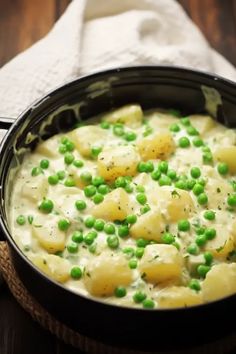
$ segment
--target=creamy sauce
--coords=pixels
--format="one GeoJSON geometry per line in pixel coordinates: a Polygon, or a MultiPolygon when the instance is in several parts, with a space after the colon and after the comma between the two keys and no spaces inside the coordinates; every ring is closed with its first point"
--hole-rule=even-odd
{"type": "MultiPolygon", "coordinates": [[[[34,152],[27,152],[16,176],[12,195],[9,215],[11,232],[18,245],[31,261],[50,277],[77,293],[96,298],[107,302],[125,306],[152,308],[191,306],[214,300],[236,292],[236,267],[234,263],[236,195],[234,181],[236,170],[236,135],[234,130],[228,129],[217,123],[209,116],[190,115],[187,119],[180,119],[170,112],[157,111],[144,114],[138,104],[122,108],[102,117],[103,123],[93,119],[85,126],[77,128],[66,134],[59,134],[39,144],[34,152]]],[[[35,137],[29,136],[29,141],[35,137]]]]}

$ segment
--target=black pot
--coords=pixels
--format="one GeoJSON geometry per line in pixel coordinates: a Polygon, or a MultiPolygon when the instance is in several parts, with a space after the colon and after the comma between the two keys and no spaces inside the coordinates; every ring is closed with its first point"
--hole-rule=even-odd
{"type": "Polygon", "coordinates": [[[22,159],[22,148],[34,148],[38,139],[29,139],[29,133],[43,138],[47,138],[60,131],[67,131],[79,120],[85,120],[92,116],[108,111],[113,108],[129,103],[140,103],[143,109],[162,107],[175,108],[180,109],[183,114],[205,112],[205,100],[202,90],[202,85],[216,89],[221,96],[222,105],[218,106],[216,118],[225,124],[232,125],[236,123],[236,87],[234,83],[212,75],[182,68],[166,67],[131,67],[105,71],[78,79],[63,86],[50,93],[35,103],[19,116],[3,139],[0,149],[1,158],[0,165],[0,221],[2,230],[1,237],[6,239],[10,247],[11,257],[15,268],[21,280],[32,295],[54,316],[82,334],[98,339],[111,344],[141,349],[167,349],[184,347],[213,340],[235,330],[235,326],[229,320],[236,311],[236,295],[207,304],[189,308],[153,310],[128,308],[111,305],[96,301],[74,293],[50,279],[39,271],[26,257],[19,249],[12,238],[9,230],[6,210],[8,206],[13,182],[9,175],[18,162],[22,159]],[[42,122],[53,112],[55,113],[48,125],[42,129],[42,122]],[[80,103],[80,109],[75,112],[71,107],[76,103],[80,103]],[[62,105],[66,105],[62,111],[58,110],[62,105]]]}

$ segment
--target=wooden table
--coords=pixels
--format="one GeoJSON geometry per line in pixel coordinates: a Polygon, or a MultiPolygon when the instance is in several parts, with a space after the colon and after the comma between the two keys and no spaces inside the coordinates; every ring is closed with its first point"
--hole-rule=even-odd
{"type": "MultiPolygon", "coordinates": [[[[47,33],[66,7],[70,0],[0,0],[0,67],[17,54],[28,47],[47,33]]],[[[0,354],[70,354],[79,353],[79,351],[67,346],[45,331],[26,314],[16,302],[11,295],[4,284],[0,290],[0,354]]],[[[236,0],[179,0],[179,1],[193,20],[200,28],[213,47],[221,53],[236,66],[236,0]]],[[[232,353],[236,354],[236,348],[232,353]]]]}

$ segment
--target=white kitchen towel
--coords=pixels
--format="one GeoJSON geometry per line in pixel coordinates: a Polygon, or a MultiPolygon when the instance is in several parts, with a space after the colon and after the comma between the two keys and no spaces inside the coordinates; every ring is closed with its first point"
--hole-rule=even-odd
{"type": "Polygon", "coordinates": [[[73,0],[65,12],[52,29],[45,37],[30,48],[16,57],[0,69],[0,116],[15,117],[30,104],[35,100],[50,90],[76,77],[99,70],[118,66],[146,64],[162,64],[182,66],[204,70],[219,74],[236,81],[236,71],[233,66],[211,48],[199,30],[187,16],[180,5],[175,0],[73,0]]]}

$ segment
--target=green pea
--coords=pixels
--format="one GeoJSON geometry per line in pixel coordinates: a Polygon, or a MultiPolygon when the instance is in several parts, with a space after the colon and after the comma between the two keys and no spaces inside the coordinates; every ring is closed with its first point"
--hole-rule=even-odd
{"type": "Polygon", "coordinates": [[[86,184],[88,184],[92,182],[92,175],[88,172],[83,172],[80,176],[81,181],[85,183],[86,184]]]}
{"type": "Polygon", "coordinates": [[[132,185],[128,183],[125,187],[125,191],[128,193],[132,193],[134,189],[132,185]]]}
{"type": "Polygon", "coordinates": [[[44,159],[40,161],[40,167],[43,169],[47,169],[49,166],[49,160],[48,159],[44,159]]]}
{"type": "Polygon", "coordinates": [[[136,269],[137,267],[137,260],[135,259],[130,259],[129,262],[129,268],[132,269],[136,269]]]}
{"type": "Polygon", "coordinates": [[[190,145],[190,140],[186,137],[181,137],[178,141],[179,147],[184,148],[188,148],[191,144],[190,145]]]}
{"type": "Polygon", "coordinates": [[[135,256],[138,258],[142,258],[142,257],[144,253],[144,248],[142,247],[138,247],[135,252],[135,256]]]}
{"type": "Polygon", "coordinates": [[[68,140],[65,145],[68,152],[72,152],[75,148],[75,146],[73,142],[68,140]]]}
{"type": "Polygon", "coordinates": [[[58,222],[58,227],[61,231],[65,231],[70,227],[70,223],[69,220],[65,219],[60,219],[58,222]]]}
{"type": "Polygon", "coordinates": [[[74,166],[78,168],[80,168],[84,166],[84,162],[81,160],[74,160],[73,163],[74,166]]]}
{"type": "Polygon", "coordinates": [[[160,173],[159,169],[155,169],[151,174],[152,179],[155,180],[159,180],[159,179],[161,176],[161,171],[160,173]]]}
{"type": "Polygon", "coordinates": [[[105,233],[110,235],[115,234],[115,226],[113,224],[109,223],[107,223],[106,225],[105,223],[104,229],[105,233]]]}
{"type": "Polygon", "coordinates": [[[103,121],[100,123],[100,127],[103,129],[109,129],[110,127],[110,126],[109,122],[105,121],[103,121]]]}
{"type": "Polygon", "coordinates": [[[67,149],[65,145],[63,144],[61,145],[60,145],[58,150],[61,154],[65,154],[67,151],[67,149]]]}
{"type": "Polygon", "coordinates": [[[201,289],[201,287],[199,281],[196,279],[191,279],[191,280],[188,285],[190,289],[197,291],[200,291],[201,289]]]}
{"type": "Polygon", "coordinates": [[[208,164],[213,162],[213,156],[211,152],[206,152],[202,155],[203,163],[208,164]]]}
{"type": "Polygon", "coordinates": [[[175,183],[175,187],[179,189],[185,190],[189,189],[187,187],[187,181],[183,180],[182,180],[181,179],[175,183]]]}
{"type": "Polygon", "coordinates": [[[195,230],[198,235],[201,235],[205,233],[206,228],[204,227],[197,227],[196,230],[195,230]]]}
{"type": "Polygon", "coordinates": [[[19,215],[16,220],[17,224],[21,226],[25,224],[26,223],[26,219],[25,216],[21,215],[19,215]]]}
{"type": "Polygon", "coordinates": [[[42,169],[39,167],[34,167],[33,169],[32,167],[31,174],[33,176],[37,176],[42,173],[42,169]]]}
{"type": "Polygon", "coordinates": [[[86,245],[91,245],[94,241],[97,236],[97,233],[95,231],[91,231],[84,236],[84,241],[86,245]]]}
{"type": "Polygon", "coordinates": [[[216,236],[216,230],[213,228],[207,228],[205,231],[204,236],[205,236],[207,240],[211,240],[215,238],[216,236]]]}
{"type": "Polygon", "coordinates": [[[113,127],[113,134],[117,136],[121,136],[124,135],[124,126],[121,124],[115,124],[113,127]]]}
{"type": "Polygon", "coordinates": [[[168,176],[164,175],[162,175],[159,179],[158,184],[159,182],[160,187],[161,186],[171,185],[172,181],[171,180],[168,176]]]}
{"type": "Polygon", "coordinates": [[[42,212],[46,213],[50,213],[53,209],[54,205],[52,201],[49,199],[42,199],[44,200],[40,203],[39,208],[42,212]]]}
{"type": "Polygon", "coordinates": [[[145,187],[141,185],[137,185],[136,187],[136,191],[139,193],[144,193],[145,191],[145,187]]]}
{"type": "Polygon", "coordinates": [[[203,140],[197,137],[193,139],[193,144],[195,147],[199,147],[203,146],[203,140]]]}
{"type": "Polygon", "coordinates": [[[125,288],[121,286],[120,286],[116,288],[114,292],[114,295],[119,298],[121,298],[125,296],[126,296],[127,292],[125,288]]]}
{"type": "Polygon", "coordinates": [[[227,204],[231,207],[235,207],[236,205],[236,194],[232,194],[234,195],[229,195],[227,199],[227,204]]]}
{"type": "Polygon", "coordinates": [[[185,126],[189,126],[191,123],[189,119],[190,118],[185,117],[180,119],[181,124],[185,126]]]}
{"type": "Polygon", "coordinates": [[[126,186],[127,182],[125,178],[123,177],[118,177],[115,181],[115,187],[117,188],[121,187],[119,188],[124,188],[126,186]]]}
{"type": "Polygon", "coordinates": [[[53,175],[52,175],[48,177],[48,183],[51,185],[55,185],[59,182],[59,178],[57,174],[53,175]]]}
{"type": "Polygon", "coordinates": [[[154,170],[154,165],[152,161],[148,161],[147,163],[146,161],[146,172],[153,172],[154,170]]]}
{"type": "Polygon", "coordinates": [[[100,176],[95,176],[97,177],[92,178],[92,184],[97,187],[104,184],[105,183],[104,178],[100,176]]]}
{"type": "Polygon", "coordinates": [[[76,186],[75,180],[71,177],[69,177],[65,180],[64,185],[67,187],[72,187],[76,186]]]}
{"type": "Polygon", "coordinates": [[[168,168],[168,162],[166,161],[161,161],[158,166],[158,168],[161,172],[165,174],[166,172],[167,174],[168,168]]]}
{"type": "Polygon", "coordinates": [[[167,175],[171,180],[175,180],[177,176],[176,171],[171,169],[169,171],[168,169],[167,175]]]}
{"type": "Polygon", "coordinates": [[[91,197],[95,195],[96,193],[96,187],[92,185],[89,185],[84,188],[84,193],[86,197],[91,197]]]}
{"type": "Polygon", "coordinates": [[[147,172],[147,166],[145,162],[141,161],[141,163],[140,161],[137,167],[137,171],[141,173],[146,172],[147,172]]]}
{"type": "Polygon", "coordinates": [[[126,141],[132,141],[136,140],[137,136],[135,132],[129,131],[125,133],[124,137],[126,141]]]}
{"type": "Polygon", "coordinates": [[[119,244],[119,240],[117,236],[115,235],[109,235],[107,238],[107,244],[111,249],[115,249],[118,248],[119,244]]]}
{"type": "Polygon", "coordinates": [[[99,193],[104,195],[108,193],[109,193],[110,190],[108,185],[104,184],[102,184],[98,186],[98,191],[99,193]]]}
{"type": "Polygon", "coordinates": [[[145,299],[145,301],[144,299],[142,303],[143,307],[144,308],[149,309],[153,309],[155,306],[155,304],[153,300],[151,299],[145,299]]]}
{"type": "Polygon", "coordinates": [[[143,205],[147,202],[147,198],[145,194],[143,193],[139,193],[136,195],[136,199],[138,202],[139,203],[142,205],[143,205]]]}
{"type": "Polygon", "coordinates": [[[201,193],[198,197],[197,200],[200,205],[204,205],[208,203],[208,198],[206,194],[205,193],[201,193]]]}
{"type": "Polygon", "coordinates": [[[97,253],[96,252],[97,245],[96,244],[91,244],[93,245],[90,245],[88,249],[90,253],[95,254],[93,253],[97,253]]]}
{"type": "Polygon", "coordinates": [[[213,256],[211,252],[206,252],[203,254],[205,261],[206,265],[210,266],[213,260],[213,256]]]}
{"type": "Polygon", "coordinates": [[[94,226],[96,219],[92,216],[90,216],[86,218],[84,222],[85,226],[88,228],[92,228],[94,226]]]}
{"type": "Polygon", "coordinates": [[[136,303],[141,303],[145,300],[147,296],[144,292],[138,291],[133,295],[133,301],[136,303]]]}
{"type": "Polygon", "coordinates": [[[186,130],[189,135],[194,136],[199,135],[199,134],[198,130],[194,127],[193,126],[189,126],[186,130]]]}
{"type": "Polygon", "coordinates": [[[225,163],[219,163],[217,167],[218,173],[222,175],[226,175],[229,171],[229,168],[227,164],[225,163]]]}
{"type": "Polygon", "coordinates": [[[126,217],[126,221],[130,224],[134,224],[137,220],[137,216],[135,214],[131,214],[126,217]]]}
{"type": "Polygon", "coordinates": [[[194,195],[198,196],[204,192],[204,188],[200,183],[196,183],[193,188],[193,191],[194,195]]]}
{"type": "Polygon", "coordinates": [[[65,178],[66,174],[64,170],[60,170],[62,171],[58,171],[57,174],[59,180],[63,180],[65,178]]]}
{"type": "Polygon", "coordinates": [[[204,246],[207,241],[207,238],[205,234],[201,235],[198,235],[195,240],[196,244],[200,247],[204,246]]]}
{"type": "Polygon", "coordinates": [[[122,225],[118,227],[118,235],[122,238],[123,238],[129,235],[129,229],[128,225],[122,225]]]}
{"type": "Polygon", "coordinates": [[[192,177],[195,178],[195,179],[200,177],[201,176],[201,172],[199,168],[198,167],[194,167],[192,168],[191,168],[190,172],[192,177]]]}
{"type": "Polygon", "coordinates": [[[72,241],[76,243],[80,243],[83,242],[83,233],[79,231],[74,231],[72,235],[72,241]]]}
{"type": "Polygon", "coordinates": [[[137,247],[142,247],[140,248],[144,247],[143,248],[147,246],[149,243],[149,241],[145,239],[141,238],[140,238],[136,240],[136,243],[137,247]]]}
{"type": "Polygon", "coordinates": [[[62,136],[60,140],[60,141],[63,145],[67,145],[65,144],[69,141],[68,137],[64,136],[62,136]]]}
{"type": "Polygon", "coordinates": [[[162,242],[166,244],[171,244],[175,241],[175,237],[170,233],[167,232],[163,234],[161,238],[162,242]]]}
{"type": "Polygon", "coordinates": [[[123,249],[122,252],[128,256],[130,258],[134,256],[135,252],[133,248],[131,247],[127,247],[123,249]]]}
{"type": "Polygon", "coordinates": [[[80,267],[76,266],[75,266],[71,269],[70,276],[71,274],[71,278],[76,279],[76,280],[81,278],[82,276],[82,271],[80,267]]]}
{"type": "Polygon", "coordinates": [[[178,230],[180,231],[185,231],[183,232],[188,231],[190,230],[190,222],[188,220],[183,219],[182,221],[181,219],[178,223],[178,230]]]}
{"type": "Polygon", "coordinates": [[[215,220],[215,212],[211,210],[206,210],[208,211],[205,211],[203,215],[206,220],[215,220]]]}
{"type": "Polygon", "coordinates": [[[97,158],[100,153],[101,153],[102,149],[102,147],[100,146],[93,146],[91,149],[91,154],[93,158],[97,158]]]}
{"type": "Polygon", "coordinates": [[[78,251],[78,244],[75,242],[70,242],[69,244],[68,242],[67,249],[69,253],[77,253],[78,251]]]}
{"type": "Polygon", "coordinates": [[[144,206],[140,208],[140,213],[143,214],[144,214],[151,210],[150,206],[148,204],[144,205],[144,206]]]}
{"type": "Polygon", "coordinates": [[[210,270],[211,269],[210,266],[204,265],[199,265],[197,268],[197,273],[198,273],[200,277],[205,278],[206,275],[210,270]]]}
{"type": "Polygon", "coordinates": [[[93,202],[96,204],[100,204],[102,201],[103,203],[104,197],[102,194],[96,193],[98,194],[95,194],[93,198],[93,202]]]}
{"type": "Polygon", "coordinates": [[[174,123],[170,125],[169,129],[171,132],[175,132],[175,133],[180,131],[180,128],[178,124],[174,123]]]}
{"type": "Polygon", "coordinates": [[[190,244],[187,248],[187,252],[192,255],[197,255],[199,253],[199,249],[197,245],[194,243],[192,244],[190,244]]]}
{"type": "Polygon", "coordinates": [[[69,165],[73,163],[71,162],[73,162],[75,158],[74,155],[69,152],[67,152],[64,157],[64,160],[65,164],[69,165]]]}
{"type": "Polygon", "coordinates": [[[104,228],[105,222],[103,220],[99,219],[97,219],[94,224],[94,226],[95,230],[100,231],[102,231],[104,228]]]}
{"type": "Polygon", "coordinates": [[[85,201],[83,200],[77,200],[75,203],[75,205],[77,209],[78,210],[82,210],[86,209],[87,205],[85,201]]]}

